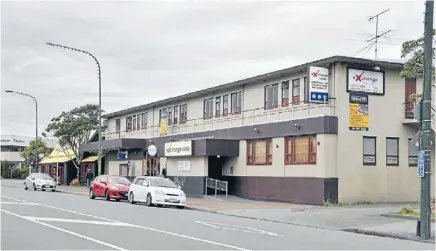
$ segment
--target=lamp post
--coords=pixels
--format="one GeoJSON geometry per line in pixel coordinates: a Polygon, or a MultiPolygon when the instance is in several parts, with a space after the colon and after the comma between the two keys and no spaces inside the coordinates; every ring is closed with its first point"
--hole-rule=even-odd
{"type": "MultiPolygon", "coordinates": [[[[35,152],[35,168],[39,167],[38,166],[38,127],[38,104],[36,98],[31,95],[24,93],[8,90],[4,91],[7,93],[12,93],[21,95],[29,97],[33,99],[35,103],[35,123],[36,121],[35,128],[35,145],[36,143],[35,152]]],[[[31,167],[29,170],[29,175],[31,172],[31,167]]]]}
{"type": "Polygon", "coordinates": [[[98,170],[100,174],[101,172],[101,166],[102,146],[102,136],[101,129],[102,125],[101,112],[102,111],[101,106],[101,71],[100,64],[95,56],[89,52],[71,47],[63,45],[47,42],[46,44],[50,46],[57,47],[88,55],[88,56],[92,57],[96,64],[97,64],[98,70],[99,91],[99,122],[98,133],[99,139],[98,160],[98,170]]]}

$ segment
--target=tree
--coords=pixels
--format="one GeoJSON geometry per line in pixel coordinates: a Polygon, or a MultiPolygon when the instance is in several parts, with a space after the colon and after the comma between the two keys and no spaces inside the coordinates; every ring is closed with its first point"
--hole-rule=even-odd
{"type": "Polygon", "coordinates": [[[77,177],[79,177],[80,171],[80,164],[83,158],[83,153],[80,152],[80,145],[90,142],[91,133],[98,129],[99,119],[98,121],[99,109],[98,105],[87,104],[73,109],[67,112],[63,112],[57,117],[51,119],[51,121],[47,127],[46,132],[50,133],[59,140],[59,143],[63,151],[74,164],[77,169],[77,177]],[[75,156],[73,156],[66,150],[71,149],[75,156]]]}
{"type": "Polygon", "coordinates": [[[3,161],[2,160],[0,164],[1,172],[1,177],[6,178],[10,178],[11,176],[11,166],[7,160],[3,161]]]}
{"type": "MultiPolygon", "coordinates": [[[[424,52],[423,48],[424,40],[424,36],[414,40],[405,41],[402,45],[401,54],[401,58],[408,59],[404,66],[401,72],[401,76],[407,78],[415,78],[422,77],[423,75],[424,52]]],[[[433,48],[433,59],[435,59],[435,48],[433,48]]],[[[435,34],[436,30],[433,30],[433,37],[435,34]]],[[[433,66],[433,77],[435,71],[433,66]]]]}
{"type": "Polygon", "coordinates": [[[49,150],[46,145],[42,138],[38,138],[36,141],[36,139],[29,142],[29,146],[25,146],[24,150],[21,155],[24,159],[26,166],[30,166],[31,164],[35,162],[35,158],[36,158],[35,154],[37,154],[38,160],[38,164],[41,160],[41,159],[49,154],[49,150]],[[41,154],[42,158],[40,156],[41,154]]]}

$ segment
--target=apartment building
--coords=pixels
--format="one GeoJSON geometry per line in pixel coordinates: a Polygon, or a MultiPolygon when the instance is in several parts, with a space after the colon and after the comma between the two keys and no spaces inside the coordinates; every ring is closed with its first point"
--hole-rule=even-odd
{"type": "MultiPolygon", "coordinates": [[[[105,156],[105,173],[130,176],[151,175],[162,172],[164,168],[170,178],[183,180],[183,188],[190,196],[203,195],[206,177],[228,181],[230,194],[252,199],[312,204],[371,201],[376,202],[402,202],[419,200],[420,180],[416,175],[417,155],[413,139],[418,131],[419,124],[411,111],[415,105],[408,99],[412,93],[422,93],[422,79],[405,79],[400,76],[403,63],[378,60],[376,68],[372,60],[339,56],[327,58],[234,82],[104,115],[108,122],[103,149],[105,156]],[[146,151],[151,144],[157,148],[157,154],[152,156],[146,151]]],[[[83,151],[94,152],[98,150],[98,144],[94,142],[80,146],[83,151]]],[[[431,156],[434,170],[434,147],[431,156]]]]}

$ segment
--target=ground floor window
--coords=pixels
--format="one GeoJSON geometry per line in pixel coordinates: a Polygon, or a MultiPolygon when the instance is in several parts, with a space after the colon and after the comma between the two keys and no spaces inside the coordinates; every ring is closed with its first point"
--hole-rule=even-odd
{"type": "Polygon", "coordinates": [[[309,136],[298,136],[287,138],[285,141],[285,163],[289,165],[298,164],[316,164],[317,156],[317,141],[315,135],[311,135],[309,136]]]}
{"type": "Polygon", "coordinates": [[[247,141],[247,165],[271,165],[272,163],[272,139],[264,139],[266,140],[247,141]]]}
{"type": "Polygon", "coordinates": [[[366,165],[376,165],[376,137],[372,137],[364,136],[363,139],[363,164],[366,165]]]}
{"type": "Polygon", "coordinates": [[[389,166],[398,166],[399,164],[399,138],[393,138],[390,137],[386,138],[386,165],[389,166]]]}

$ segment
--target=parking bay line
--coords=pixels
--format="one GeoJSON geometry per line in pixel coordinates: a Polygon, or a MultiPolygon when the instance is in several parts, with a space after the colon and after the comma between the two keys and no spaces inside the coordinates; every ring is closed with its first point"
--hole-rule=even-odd
{"type": "MultiPolygon", "coordinates": [[[[192,240],[205,243],[210,244],[227,248],[237,250],[249,251],[249,249],[247,249],[235,246],[217,242],[211,241],[204,239],[199,238],[171,232],[142,226],[131,224],[130,223],[130,227],[138,228],[169,235],[178,237],[192,240]]],[[[80,215],[91,217],[98,219],[114,222],[128,224],[123,222],[117,221],[102,217],[79,212],[72,210],[57,207],[44,204],[40,204],[38,205],[62,211],[69,212],[80,215]]],[[[23,202],[29,202],[27,201],[17,199],[7,196],[1,195],[2,197],[23,202]]],[[[37,222],[42,224],[44,222],[37,222]]],[[[50,227],[52,225],[46,224],[50,227]]]]}
{"type": "Polygon", "coordinates": [[[39,204],[31,202],[10,202],[0,201],[0,204],[5,204],[20,205],[39,205],[39,204]]]}

